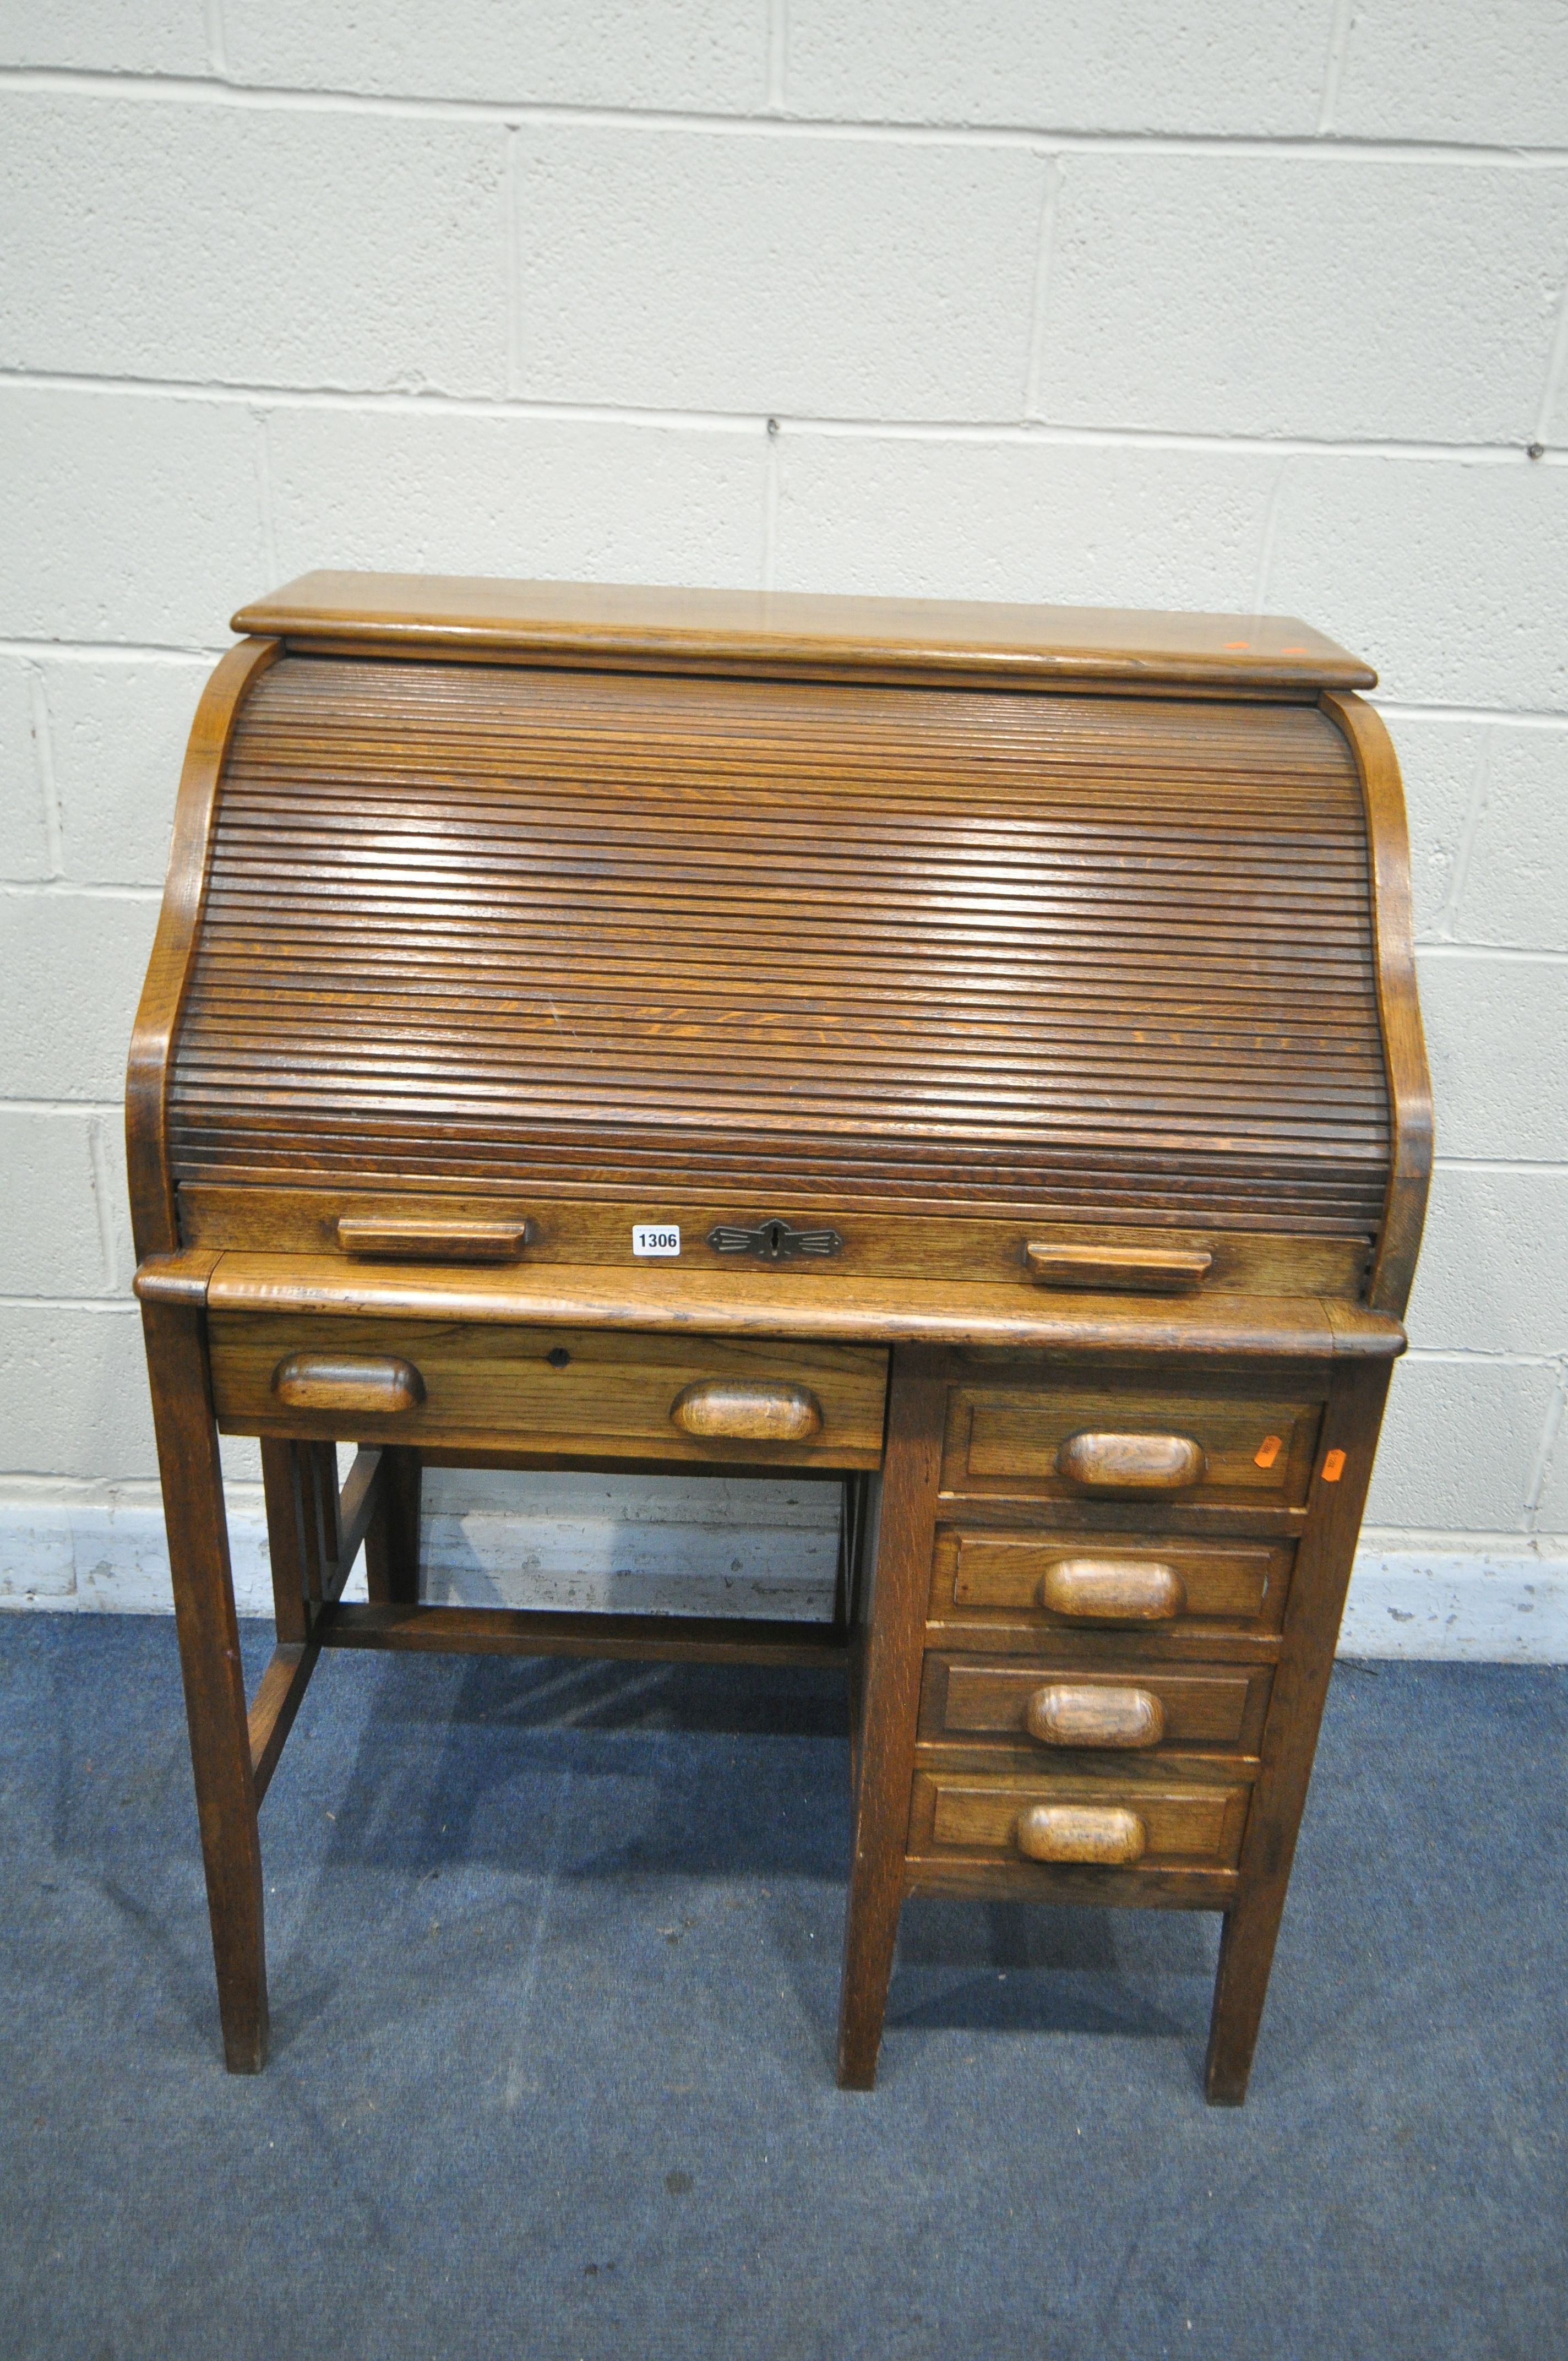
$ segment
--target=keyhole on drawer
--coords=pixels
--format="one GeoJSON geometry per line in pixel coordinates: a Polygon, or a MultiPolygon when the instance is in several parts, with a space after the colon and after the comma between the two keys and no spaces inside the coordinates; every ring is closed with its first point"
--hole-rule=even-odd
{"type": "Polygon", "coordinates": [[[565,1347],[554,1347],[545,1356],[550,1366],[558,1369],[565,1367],[570,1362],[571,1355],[565,1347]]]}

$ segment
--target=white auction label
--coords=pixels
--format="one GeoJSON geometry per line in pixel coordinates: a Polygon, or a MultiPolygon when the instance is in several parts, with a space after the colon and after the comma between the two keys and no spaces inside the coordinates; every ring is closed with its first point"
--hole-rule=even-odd
{"type": "Polygon", "coordinates": [[[632,1250],[635,1257],[678,1257],[681,1250],[679,1226],[641,1224],[632,1226],[632,1250]]]}

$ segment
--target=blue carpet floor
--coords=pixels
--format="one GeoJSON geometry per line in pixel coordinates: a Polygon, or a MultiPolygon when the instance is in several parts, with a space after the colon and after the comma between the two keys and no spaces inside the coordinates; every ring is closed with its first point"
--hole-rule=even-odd
{"type": "Polygon", "coordinates": [[[878,2092],[842,2095],[831,2076],[847,1828],[842,1697],[828,1675],[336,1655],[323,1661],[265,1808],[275,2051],[261,2079],[223,2073],[171,1624],[28,1615],[0,1620],[0,2349],[9,2361],[240,2361],[787,2356],[787,2361],[1115,2361],[1118,2356],[1536,2361],[1568,2353],[1568,2209],[1561,1994],[1568,1680],[1560,1673],[1447,1665],[1338,1670],[1248,2107],[1206,2110],[1199,2082],[1218,1921],[1207,1917],[915,1904],[906,1912],[878,2092]]]}

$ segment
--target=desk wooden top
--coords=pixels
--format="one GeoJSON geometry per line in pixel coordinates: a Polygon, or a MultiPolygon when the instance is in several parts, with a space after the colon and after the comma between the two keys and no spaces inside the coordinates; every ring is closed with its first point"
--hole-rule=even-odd
{"type": "Polygon", "coordinates": [[[316,571],[239,609],[233,629],[314,646],[620,666],[984,681],[992,686],[1188,687],[1303,696],[1376,686],[1376,672],[1325,636],[1290,618],[948,601],[346,572],[316,571]]]}
{"type": "Polygon", "coordinates": [[[1397,1321],[1348,1301],[1324,1298],[1223,1296],[1155,1299],[1047,1290],[1029,1284],[987,1285],[844,1279],[806,1272],[686,1270],[559,1265],[495,1268],[356,1263],[337,1256],[262,1255],[206,1250],[151,1258],[137,1271],[137,1292],[145,1299],[204,1301],[209,1312],[283,1313],[817,1339],[852,1343],[921,1343],[1051,1351],[1246,1355],[1288,1357],[1392,1357],[1405,1350],[1405,1333],[1397,1321]]]}

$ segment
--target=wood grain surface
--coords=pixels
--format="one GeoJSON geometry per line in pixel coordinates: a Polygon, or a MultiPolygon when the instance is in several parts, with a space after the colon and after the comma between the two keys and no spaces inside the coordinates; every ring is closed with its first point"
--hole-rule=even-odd
{"type": "Polygon", "coordinates": [[[126,1115],[128,1182],[137,1257],[172,1251],[181,1244],[168,1139],[168,1098],[175,1042],[182,1017],[206,884],[223,770],[238,714],[247,697],[280,653],[276,640],[252,640],[226,652],[205,685],[194,717],[178,788],[166,884],[155,939],[134,1026],[127,1063],[126,1115]]]}
{"type": "MultiPolygon", "coordinates": [[[[1145,1816],[1124,1806],[1093,1806],[1080,1804],[1034,1804],[1018,1816],[1014,1834],[1018,1850],[1031,1861],[1121,1866],[1140,1861],[1148,1849],[1149,1830],[1145,1816]]],[[[939,1800],[938,1814],[938,1841],[940,1835],[944,1798],[939,1800]]]]}
{"type": "Polygon", "coordinates": [[[423,1325],[404,1340],[385,1321],[351,1322],[220,1314],[210,1319],[214,1399],[224,1431],[335,1436],[347,1427],[365,1439],[410,1446],[517,1442],[547,1447],[668,1459],[747,1456],[765,1460],[773,1448],[788,1451],[798,1464],[872,1469],[882,1457],[887,1356],[876,1348],[831,1344],[758,1345],[744,1339],[622,1335],[600,1331],[423,1325]],[[708,1384],[809,1397],[817,1415],[808,1433],[693,1431],[674,1422],[674,1408],[693,1386],[708,1384]],[[279,1371],[299,1371],[304,1375],[291,1389],[279,1382],[279,1371]],[[418,1389],[395,1375],[410,1367],[417,1374],[418,1389]]]}
{"type": "Polygon", "coordinates": [[[1208,1472],[1207,1454],[1195,1439],[1185,1434],[1092,1431],[1074,1433],[1058,1445],[1055,1455],[1056,1472],[1076,1489],[1096,1493],[1171,1494],[1189,1491],[1202,1481],[1208,1472]]]}
{"type": "Polygon", "coordinates": [[[987,1532],[948,1527],[938,1534],[934,1563],[933,1613],[943,1618],[979,1610],[1033,1609],[1049,1620],[1135,1626],[1186,1619],[1246,1625],[1267,1618],[1277,1629],[1289,1568],[1290,1548],[1247,1542],[1197,1543],[1171,1536],[1117,1538],[1090,1545],[1081,1537],[987,1532]]]}
{"type": "MultiPolygon", "coordinates": [[[[1089,1259],[1074,1275],[1072,1292],[1101,1291],[1093,1266],[1120,1272],[1135,1250],[1206,1257],[1203,1293],[1357,1299],[1363,1292],[1370,1253],[1365,1241],[1225,1231],[1121,1229],[1113,1249],[1090,1223],[1024,1225],[1021,1222],[883,1213],[860,1215],[817,1200],[795,1206],[804,1226],[832,1225],[843,1242],[833,1267],[835,1279],[939,1280],[1014,1286],[1033,1271],[1030,1251],[1081,1250],[1089,1259]]],[[[179,1191],[181,1233],[189,1246],[308,1255],[360,1250],[346,1242],[363,1228],[413,1236],[429,1223],[444,1236],[435,1259],[454,1259],[450,1240],[455,1230],[524,1229],[528,1265],[650,1269],[633,1246],[633,1228],[649,1216],[647,1202],[612,1195],[584,1202],[560,1196],[554,1180],[514,1209],[504,1196],[468,1193],[433,1180],[417,1187],[364,1190],[346,1180],[333,1188],[184,1182],[179,1191]]],[[[673,1194],[660,1201],[655,1219],[681,1229],[683,1270],[718,1267],[706,1237],[720,1212],[766,1217],[773,1196],[742,1172],[717,1195],[673,1194]]],[[[773,1266],[773,1276],[808,1278],[810,1266],[773,1266]]]]}
{"type": "Polygon", "coordinates": [[[1090,1489],[1167,1492],[1188,1505],[1298,1505],[1306,1499],[1322,1407],[1299,1382],[1247,1383],[1193,1376],[1161,1388],[1134,1377],[1117,1385],[1103,1378],[1039,1378],[1029,1383],[955,1388],[949,1408],[943,1479],[956,1492],[1001,1484],[1026,1488],[1047,1499],[1071,1499],[1090,1489]],[[1264,1446],[1276,1437],[1281,1447],[1270,1455],[1264,1446]]]}
{"type": "Polygon", "coordinates": [[[1398,1356],[1406,1336],[1398,1323],[1357,1305],[1306,1297],[1179,1299],[1059,1295],[1025,1284],[996,1288],[951,1281],[864,1279],[734,1261],[693,1268],[650,1263],[630,1271],[598,1266],[493,1268],[408,1265],[374,1268],[341,1257],[222,1253],[202,1248],[145,1265],[135,1281],[138,1293],[186,1286],[212,1310],[301,1312],[353,1319],[370,1315],[478,1324],[591,1324],[618,1329],[866,1342],[1015,1346],[1039,1353],[1259,1360],[1398,1356]]]}
{"type": "Polygon", "coordinates": [[[1431,1162],[1431,1113],[1411,952],[1409,851],[1397,764],[1358,661],[1295,621],[316,574],[249,608],[199,708],[180,791],[169,883],[131,1055],[126,1116],[134,1216],[227,2059],[254,2070],[268,2023],[257,1808],[323,1646],[843,1665],[850,1675],[853,1825],[839,2037],[840,2081],[870,2084],[905,1893],[1225,1911],[1205,2088],[1220,2103],[1245,2092],[1431,1162]],[[421,1469],[427,1463],[841,1477],[847,1508],[833,1621],[813,1627],[441,1607],[419,1599],[421,1469]],[[246,1720],[216,1441],[217,1428],[261,1435],[280,1643],[246,1720]],[[709,1235],[769,1221],[833,1235],[831,1256],[763,1269],[709,1235]],[[642,1259],[641,1226],[680,1234],[677,1257],[642,1259]],[[370,1599],[345,1606],[343,1579],[363,1544],[370,1599]],[[362,1449],[340,1497],[334,1455],[345,1425],[362,1449]]]}
{"type": "Polygon", "coordinates": [[[1372,1306],[1402,1316],[1408,1300],[1424,1222],[1433,1152],[1433,1108],[1416,982],[1412,890],[1404,798],[1398,762],[1383,717],[1359,697],[1324,694],[1323,709],[1343,732],[1355,758],[1363,792],[1371,856],[1377,987],[1395,1146],[1377,1250],[1367,1290],[1372,1306]]]}
{"type": "Polygon", "coordinates": [[[253,685],[236,719],[216,812],[206,901],[169,1095],[170,1160],[181,1183],[414,1182],[641,1199],[652,1220],[670,1193],[768,1188],[787,1218],[806,1197],[850,1210],[1168,1224],[1371,1240],[1387,1191],[1390,1151],[1360,781],[1344,738],[1318,707],[998,696],[284,657],[253,685]]]}
{"type": "Polygon", "coordinates": [[[1376,675],[1318,631],[1294,619],[716,589],[323,571],[308,574],[237,610],[232,628],[379,653],[401,652],[697,673],[731,672],[1058,683],[1064,679],[1144,693],[1164,685],[1310,696],[1318,687],[1370,688],[1376,675]]]}
{"type": "Polygon", "coordinates": [[[927,1652],[920,1722],[923,1741],[992,1737],[1061,1748],[1193,1748],[1255,1752],[1271,1676],[1266,1669],[1207,1664],[1182,1668],[1140,1659],[1130,1650],[1126,1664],[1112,1667],[1079,1665],[1048,1653],[1026,1664],[1012,1658],[972,1658],[927,1652]]]}
{"type": "Polygon", "coordinates": [[[1143,1858],[1150,1866],[1235,1866],[1251,1792],[1245,1785],[1190,1784],[1163,1786],[1150,1782],[1129,1783],[1117,1774],[1092,1781],[1069,1774],[1051,1776],[1043,1768],[1037,1778],[1003,1775],[985,1778],[921,1771],[916,1776],[909,1850],[1020,1855],[1019,1820],[1036,1806],[1069,1806],[1130,1810],[1143,1821],[1147,1838],[1143,1858]]]}

